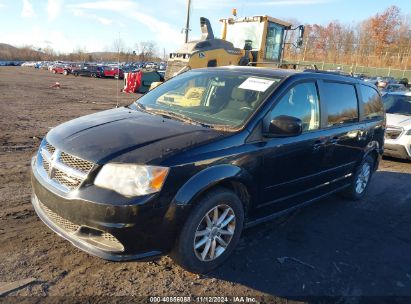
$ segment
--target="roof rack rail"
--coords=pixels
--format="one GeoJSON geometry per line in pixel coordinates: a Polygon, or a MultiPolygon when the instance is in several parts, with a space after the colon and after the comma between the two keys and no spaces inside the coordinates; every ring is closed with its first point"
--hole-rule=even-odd
{"type": "Polygon", "coordinates": [[[305,69],[304,72],[320,73],[325,74],[336,75],[340,76],[344,76],[353,77],[350,74],[342,71],[341,72],[337,71],[329,71],[314,69],[305,69]]]}
{"type": "Polygon", "coordinates": [[[272,62],[270,61],[266,62],[262,61],[264,62],[250,62],[246,65],[249,66],[254,66],[258,64],[269,64],[276,65],[277,68],[290,69],[297,69],[297,67],[309,67],[313,70],[319,70],[317,66],[314,64],[307,64],[295,62],[272,62]]]}

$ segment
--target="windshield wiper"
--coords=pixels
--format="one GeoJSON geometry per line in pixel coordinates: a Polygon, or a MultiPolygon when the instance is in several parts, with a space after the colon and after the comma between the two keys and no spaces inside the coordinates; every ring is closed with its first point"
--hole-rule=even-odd
{"type": "Polygon", "coordinates": [[[138,101],[134,102],[134,103],[138,109],[144,112],[148,112],[145,105],[142,104],[137,102],[138,101]]]}
{"type": "Polygon", "coordinates": [[[172,119],[176,119],[180,121],[185,122],[192,124],[199,125],[203,127],[210,128],[212,128],[212,126],[198,121],[191,118],[183,114],[166,110],[157,109],[151,108],[149,108],[148,111],[155,114],[158,114],[164,117],[172,119]]]}
{"type": "Polygon", "coordinates": [[[136,102],[135,103],[134,103],[139,110],[151,114],[157,114],[170,119],[176,119],[180,121],[185,122],[196,125],[199,125],[206,128],[216,129],[217,130],[227,132],[231,130],[228,126],[219,124],[218,125],[212,124],[212,125],[200,122],[189,117],[183,114],[170,111],[166,110],[152,108],[148,108],[144,105],[140,103],[136,102]]]}

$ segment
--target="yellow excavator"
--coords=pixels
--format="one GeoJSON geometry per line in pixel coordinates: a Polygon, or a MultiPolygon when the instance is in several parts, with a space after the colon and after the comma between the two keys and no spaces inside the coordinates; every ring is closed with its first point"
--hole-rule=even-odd
{"type": "MultiPolygon", "coordinates": [[[[208,19],[204,17],[200,17],[200,23],[202,35],[200,40],[186,42],[177,52],[170,53],[167,63],[167,68],[165,73],[164,80],[167,80],[190,69],[233,65],[265,67],[296,68],[296,64],[283,62],[284,51],[286,43],[291,43],[296,47],[301,47],[303,41],[304,29],[303,24],[293,28],[291,23],[271,17],[266,15],[237,18],[235,9],[233,9],[233,17],[219,20],[223,25],[221,38],[215,38],[211,25],[208,19]],[[294,35],[293,42],[287,42],[288,34],[292,31],[296,31],[297,35],[294,35]]],[[[144,72],[142,78],[142,88],[139,92],[143,93],[154,88],[162,83],[155,80],[149,79],[153,72],[144,72]]],[[[187,41],[188,26],[187,24],[186,41],[187,41]]]]}
{"type": "Polygon", "coordinates": [[[200,40],[185,43],[179,51],[170,54],[165,75],[165,80],[190,69],[234,65],[243,65],[279,67],[286,65],[283,61],[284,48],[287,42],[287,36],[290,31],[297,31],[297,36],[293,44],[299,48],[302,44],[304,32],[304,26],[302,25],[292,28],[292,24],[269,16],[257,16],[237,18],[235,10],[233,10],[233,17],[219,20],[223,24],[221,38],[215,38],[209,20],[203,17],[200,18],[200,23],[202,35],[200,40]]]}
{"type": "MultiPolygon", "coordinates": [[[[223,26],[221,39],[215,38],[209,20],[201,16],[200,21],[202,35],[201,40],[186,42],[179,51],[170,54],[165,75],[166,80],[191,69],[232,65],[248,65],[262,67],[296,68],[295,64],[283,62],[284,48],[286,44],[288,32],[298,30],[298,34],[293,43],[297,48],[301,46],[304,33],[304,25],[293,28],[290,23],[267,16],[251,16],[253,17],[221,19],[223,26]]],[[[169,103],[183,107],[190,107],[199,106],[205,89],[204,87],[192,87],[185,92],[167,93],[156,101],[165,104],[169,103]]],[[[157,87],[162,82],[152,82],[150,89],[157,87]]]]}

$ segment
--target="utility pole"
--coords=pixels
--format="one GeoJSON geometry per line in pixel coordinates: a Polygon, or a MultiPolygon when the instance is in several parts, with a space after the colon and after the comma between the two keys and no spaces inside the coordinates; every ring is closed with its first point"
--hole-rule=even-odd
{"type": "Polygon", "coordinates": [[[187,9],[186,22],[186,26],[184,30],[185,34],[185,43],[189,42],[188,41],[188,36],[190,28],[189,29],[190,18],[190,14],[191,0],[187,0],[187,9]]]}

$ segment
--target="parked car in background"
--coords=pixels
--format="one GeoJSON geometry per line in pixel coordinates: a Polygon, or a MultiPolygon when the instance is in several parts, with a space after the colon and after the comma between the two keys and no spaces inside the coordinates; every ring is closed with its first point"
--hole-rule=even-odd
{"type": "Polygon", "coordinates": [[[74,70],[72,74],[75,76],[87,76],[96,78],[100,78],[104,76],[104,71],[103,67],[99,66],[83,66],[82,68],[75,70],[74,70]]]}
{"type": "Polygon", "coordinates": [[[62,66],[64,65],[54,65],[51,70],[52,73],[55,74],[63,74],[64,67],[62,66]]]}
{"type": "Polygon", "coordinates": [[[390,92],[383,96],[382,98],[386,112],[387,122],[387,127],[385,137],[384,154],[389,156],[411,160],[411,92],[390,92]]]}
{"type": "Polygon", "coordinates": [[[358,79],[365,80],[367,79],[367,76],[364,74],[355,73],[351,76],[358,79]]]}
{"type": "Polygon", "coordinates": [[[124,73],[123,69],[117,67],[107,66],[103,66],[103,69],[104,77],[113,77],[117,79],[123,79],[124,77],[124,73]]]}
{"type": "Polygon", "coordinates": [[[124,74],[125,73],[136,72],[142,69],[143,67],[143,65],[142,64],[138,64],[136,65],[130,65],[124,66],[121,68],[124,74]]]}
{"type": "Polygon", "coordinates": [[[27,61],[27,62],[22,63],[22,65],[20,66],[25,67],[35,67],[36,63],[36,62],[27,61]]]}
{"type": "Polygon", "coordinates": [[[158,64],[158,69],[162,71],[165,71],[167,67],[167,63],[165,62],[160,62],[159,66],[158,64]]]}
{"type": "Polygon", "coordinates": [[[330,69],[325,71],[328,72],[341,75],[344,76],[352,76],[349,73],[344,71],[340,69],[330,69]]]}
{"type": "Polygon", "coordinates": [[[74,64],[57,64],[59,65],[54,65],[52,68],[52,73],[56,74],[60,74],[67,75],[71,73],[72,73],[73,70],[76,69],[76,65],[74,64]]]}
{"type": "Polygon", "coordinates": [[[150,62],[145,64],[145,69],[158,69],[158,64],[153,62],[150,62]]]}
{"type": "Polygon", "coordinates": [[[48,70],[48,68],[50,65],[50,63],[48,62],[43,62],[40,67],[40,69],[44,70],[48,70]]]}
{"type": "Polygon", "coordinates": [[[392,83],[388,83],[381,91],[381,93],[384,94],[390,92],[396,92],[407,91],[407,88],[402,84],[392,83]]]}
{"type": "Polygon", "coordinates": [[[392,84],[396,83],[396,80],[392,77],[377,77],[377,87],[384,89],[388,84],[392,84]]]}
{"type": "Polygon", "coordinates": [[[354,200],[362,198],[379,163],[383,150],[385,116],[379,93],[375,87],[355,78],[320,72],[246,67],[221,67],[208,69],[195,69],[174,77],[146,94],[131,105],[85,116],[60,125],[50,130],[44,138],[32,163],[33,206],[41,220],[57,233],[88,253],[110,260],[119,261],[152,258],[169,253],[177,263],[192,272],[205,273],[222,264],[233,252],[244,228],[266,221],[336,192],[354,200]]]}

